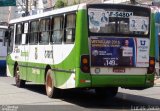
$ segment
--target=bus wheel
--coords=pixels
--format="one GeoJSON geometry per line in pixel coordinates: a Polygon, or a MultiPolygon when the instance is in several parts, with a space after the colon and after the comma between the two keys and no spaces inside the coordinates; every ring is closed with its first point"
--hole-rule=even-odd
{"type": "Polygon", "coordinates": [[[96,88],[95,91],[98,96],[103,97],[111,98],[115,97],[118,91],[118,87],[108,87],[106,88],[96,88]]]}
{"type": "Polygon", "coordinates": [[[20,88],[25,86],[25,80],[20,79],[20,75],[19,68],[17,65],[14,72],[15,72],[14,75],[15,73],[15,78],[16,86],[20,88]]]}
{"type": "Polygon", "coordinates": [[[52,74],[52,70],[50,68],[47,72],[46,77],[46,84],[45,82],[46,92],[47,96],[51,98],[55,98],[59,97],[60,93],[60,89],[55,88],[54,83],[54,78],[50,75],[52,74]]]}

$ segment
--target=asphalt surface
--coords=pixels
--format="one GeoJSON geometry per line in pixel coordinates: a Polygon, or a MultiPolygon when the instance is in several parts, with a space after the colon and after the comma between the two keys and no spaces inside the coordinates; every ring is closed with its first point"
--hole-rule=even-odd
{"type": "Polygon", "coordinates": [[[0,111],[114,111],[118,110],[129,111],[159,111],[160,109],[160,87],[157,85],[154,87],[148,89],[142,90],[130,90],[119,88],[119,91],[115,98],[110,99],[97,96],[96,95],[93,90],[64,90],[61,98],[53,99],[47,97],[45,91],[45,89],[43,85],[38,85],[30,83],[29,83],[24,87],[26,88],[18,88],[16,87],[14,82],[14,78],[8,77],[0,77],[0,111]]]}

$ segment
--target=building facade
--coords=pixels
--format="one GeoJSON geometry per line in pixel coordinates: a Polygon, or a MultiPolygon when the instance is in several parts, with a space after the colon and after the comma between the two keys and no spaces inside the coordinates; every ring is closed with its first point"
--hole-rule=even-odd
{"type": "Polygon", "coordinates": [[[13,13],[11,13],[16,11],[16,8],[14,7],[0,7],[0,22],[7,22],[11,19],[15,18],[15,14],[13,13]]]}

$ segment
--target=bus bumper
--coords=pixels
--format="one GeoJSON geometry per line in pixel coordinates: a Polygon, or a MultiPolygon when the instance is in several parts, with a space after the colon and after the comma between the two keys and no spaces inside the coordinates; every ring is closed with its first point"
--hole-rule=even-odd
{"type": "Polygon", "coordinates": [[[140,88],[145,88],[152,87],[154,84],[154,76],[152,75],[92,75],[92,87],[118,87],[131,88],[135,89],[138,88],[142,87],[140,88]]]}

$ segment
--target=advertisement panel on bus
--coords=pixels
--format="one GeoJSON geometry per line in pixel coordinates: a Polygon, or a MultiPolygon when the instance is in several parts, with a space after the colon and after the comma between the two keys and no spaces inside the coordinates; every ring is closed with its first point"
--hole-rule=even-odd
{"type": "Polygon", "coordinates": [[[118,38],[112,37],[114,38],[95,37],[91,37],[91,66],[97,66],[106,67],[104,66],[111,67],[115,66],[134,67],[148,67],[149,65],[149,39],[145,38],[118,38]]]}

